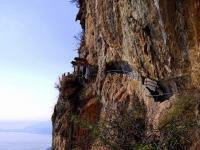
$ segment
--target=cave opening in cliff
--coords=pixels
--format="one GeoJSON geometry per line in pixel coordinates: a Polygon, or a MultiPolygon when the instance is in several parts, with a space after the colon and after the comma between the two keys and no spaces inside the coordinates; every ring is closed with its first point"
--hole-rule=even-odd
{"type": "Polygon", "coordinates": [[[154,98],[155,102],[163,102],[167,100],[169,100],[170,97],[173,96],[173,91],[170,85],[165,82],[161,81],[158,81],[157,84],[157,88],[154,90],[153,90],[149,88],[147,88],[150,92],[152,97],[154,98]]]}
{"type": "Polygon", "coordinates": [[[133,71],[132,68],[128,63],[129,62],[123,61],[112,61],[108,63],[107,62],[105,69],[106,73],[111,73],[115,74],[113,73],[127,74],[133,71]]]}
{"type": "Polygon", "coordinates": [[[143,29],[143,30],[146,34],[146,35],[150,37],[151,35],[151,31],[149,26],[147,24],[143,29]]]}

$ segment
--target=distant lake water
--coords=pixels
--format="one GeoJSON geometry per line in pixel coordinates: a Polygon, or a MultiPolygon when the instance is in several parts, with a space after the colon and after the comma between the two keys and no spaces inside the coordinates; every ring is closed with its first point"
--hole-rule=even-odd
{"type": "Polygon", "coordinates": [[[45,150],[50,147],[51,147],[51,135],[39,134],[24,133],[8,132],[0,132],[0,150],[45,150]]]}

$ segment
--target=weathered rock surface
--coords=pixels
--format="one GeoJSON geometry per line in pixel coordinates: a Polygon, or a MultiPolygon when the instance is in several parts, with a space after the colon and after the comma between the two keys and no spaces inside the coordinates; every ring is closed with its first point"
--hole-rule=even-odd
{"type": "MultiPolygon", "coordinates": [[[[177,101],[182,93],[196,95],[193,97],[187,97],[188,105],[192,100],[197,105],[199,98],[198,91],[200,88],[200,0],[194,0],[115,0],[80,0],[80,10],[77,17],[83,27],[84,33],[84,38],[80,47],[81,57],[86,59],[90,65],[98,65],[98,72],[96,78],[90,81],[84,82],[77,79],[74,81],[67,81],[60,85],[62,89],[52,117],[53,125],[53,150],[69,150],[76,148],[85,150],[94,149],[109,149],[106,144],[100,144],[100,140],[90,134],[90,127],[83,127],[89,125],[94,126],[115,115],[110,112],[120,112],[122,106],[124,112],[132,110],[136,110],[141,115],[135,120],[135,124],[141,125],[143,132],[140,138],[135,135],[128,135],[136,138],[132,140],[143,143],[145,137],[154,135],[157,138],[163,138],[161,133],[154,131],[159,128],[159,124],[172,109],[174,111],[177,101]],[[167,89],[171,87],[170,96],[161,101],[155,96],[143,85],[143,77],[155,80],[163,87],[164,94],[169,94],[167,89]],[[137,79],[130,76],[127,72],[131,70],[141,76],[137,79]],[[108,70],[115,70],[120,69],[124,71],[123,73],[112,73],[108,70]],[[80,122],[85,122],[82,126],[80,122]],[[80,124],[74,123],[74,120],[80,124]],[[72,119],[77,117],[79,119],[72,119]]],[[[180,149],[200,149],[198,140],[199,134],[195,133],[195,137],[191,138],[190,142],[176,148],[180,149]]],[[[186,112],[182,108],[187,106],[180,104],[181,109],[181,113],[186,112]]],[[[191,109],[189,114],[193,115],[195,110],[191,109]]],[[[190,129],[188,136],[195,132],[191,129],[190,129]]],[[[118,149],[129,149],[125,147],[118,147],[118,149]]],[[[123,114],[118,116],[123,118],[123,114]]],[[[158,149],[163,149],[161,145],[158,149]]],[[[115,136],[111,141],[115,139],[115,136]]]]}

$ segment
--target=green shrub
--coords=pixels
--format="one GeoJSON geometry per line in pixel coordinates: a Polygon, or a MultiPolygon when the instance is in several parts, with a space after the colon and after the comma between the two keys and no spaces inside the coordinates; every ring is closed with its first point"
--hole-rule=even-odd
{"type": "Polygon", "coordinates": [[[197,125],[196,119],[195,116],[195,111],[199,97],[199,92],[195,91],[187,91],[183,93],[179,95],[178,95],[172,107],[159,123],[160,139],[158,146],[162,148],[169,149],[187,149],[191,144],[191,140],[188,135],[193,130],[194,130],[197,125]]]}
{"type": "Polygon", "coordinates": [[[171,122],[180,121],[183,123],[184,122],[189,122],[195,119],[195,110],[199,97],[200,99],[199,94],[196,93],[198,92],[187,91],[189,92],[185,92],[177,96],[177,97],[172,107],[166,115],[162,117],[164,118],[159,122],[159,126],[161,129],[164,125],[165,126],[171,122]]]}

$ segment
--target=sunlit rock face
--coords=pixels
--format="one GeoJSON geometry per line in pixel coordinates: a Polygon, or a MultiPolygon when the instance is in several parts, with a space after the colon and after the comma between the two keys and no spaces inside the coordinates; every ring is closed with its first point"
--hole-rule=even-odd
{"type": "MultiPolygon", "coordinates": [[[[68,81],[61,85],[60,95],[54,111],[52,119],[53,123],[53,149],[58,150],[69,150],[76,148],[85,150],[94,149],[110,149],[104,144],[100,144],[100,139],[90,134],[90,129],[82,127],[80,121],[90,125],[96,125],[100,122],[106,122],[106,118],[115,118],[114,112],[137,110],[140,115],[135,121],[135,124],[139,125],[143,131],[139,138],[135,135],[129,135],[139,142],[144,141],[145,136],[155,135],[158,141],[162,138],[162,134],[153,131],[159,129],[159,124],[174,107],[182,93],[187,94],[193,92],[194,97],[188,98],[188,103],[194,99],[196,105],[200,98],[197,93],[200,86],[200,0],[140,0],[136,1],[132,0],[80,0],[80,10],[77,17],[79,19],[84,31],[84,35],[80,47],[81,57],[86,59],[89,64],[97,66],[98,71],[94,79],[87,81],[83,81],[77,80],[72,87],[64,85],[72,85],[68,81]],[[144,78],[148,78],[158,82],[158,95],[162,92],[161,97],[153,96],[152,92],[144,84],[144,78]],[[135,77],[131,76],[129,72],[135,72],[135,77]],[[171,96],[163,96],[162,94],[168,94],[171,96]],[[80,124],[74,123],[75,120],[80,124]],[[77,117],[78,119],[72,119],[77,117]]],[[[199,135],[196,133],[190,143],[178,148],[181,149],[197,148],[199,144],[197,141],[199,135]]],[[[118,145],[118,149],[128,149],[125,147],[121,147],[118,145]]],[[[180,104],[180,109],[186,106],[180,104]]],[[[116,141],[116,135],[111,139],[116,141]]],[[[191,114],[197,110],[192,109],[191,114]]],[[[191,128],[190,134],[194,133],[191,128]]],[[[118,118],[123,117],[119,115],[118,118]]]]}

